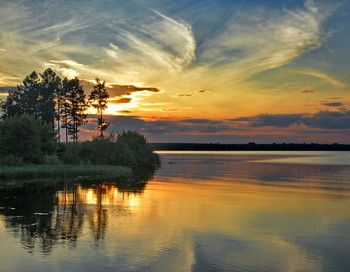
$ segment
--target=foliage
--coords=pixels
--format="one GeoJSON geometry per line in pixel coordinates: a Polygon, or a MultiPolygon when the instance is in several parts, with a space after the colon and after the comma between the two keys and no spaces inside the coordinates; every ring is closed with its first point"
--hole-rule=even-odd
{"type": "Polygon", "coordinates": [[[57,155],[49,155],[45,154],[42,158],[40,162],[40,164],[47,165],[62,165],[63,163],[58,157],[57,155]]]}
{"type": "Polygon", "coordinates": [[[78,134],[80,126],[87,123],[85,112],[89,106],[83,87],[78,78],[61,80],[52,69],[48,68],[41,75],[34,71],[23,80],[23,85],[19,85],[10,91],[5,102],[0,101],[1,114],[4,121],[0,122],[0,165],[9,165],[13,166],[31,164],[61,165],[62,163],[72,165],[120,165],[129,166],[134,168],[142,166],[156,166],[160,164],[159,156],[154,152],[143,135],[134,131],[127,131],[114,136],[105,137],[103,133],[109,125],[102,116],[107,106],[109,95],[104,83],[97,78],[94,88],[89,97],[90,104],[98,111],[98,126],[101,133],[98,138],[78,144],[78,134]],[[66,145],[58,144],[55,129],[55,121],[57,125],[58,134],[61,127],[66,130],[66,145]],[[73,140],[74,144],[68,143],[68,135],[73,140]]]}
{"type": "Polygon", "coordinates": [[[109,94],[105,86],[105,81],[101,82],[97,77],[96,81],[96,85],[93,88],[93,90],[89,96],[89,100],[92,106],[96,109],[97,109],[98,115],[99,115],[97,119],[98,123],[98,127],[100,131],[100,136],[102,137],[104,136],[103,132],[107,129],[109,125],[103,117],[103,113],[107,107],[108,100],[109,96],[109,94]]]}
{"type": "Polygon", "coordinates": [[[147,142],[145,138],[142,134],[131,131],[120,133],[116,138],[112,136],[106,137],[100,137],[96,138],[91,141],[87,141],[77,145],[69,144],[64,144],[65,150],[62,156],[63,162],[67,164],[92,164],[121,165],[128,166],[133,168],[143,166],[152,165],[156,167],[160,165],[160,160],[158,155],[154,153],[151,147],[147,142]]]}
{"type": "Polygon", "coordinates": [[[71,143],[64,143],[66,144],[62,144],[63,151],[60,155],[62,156],[60,157],[63,162],[64,163],[70,165],[75,165],[84,164],[79,155],[81,148],[79,144],[71,143]]]}
{"type": "Polygon", "coordinates": [[[5,119],[19,115],[28,114],[40,119],[45,123],[49,123],[53,130],[57,125],[57,130],[60,138],[60,131],[61,127],[66,129],[66,142],[69,135],[76,143],[78,138],[79,127],[86,123],[86,116],[85,111],[88,107],[88,103],[85,98],[84,90],[78,78],[69,80],[66,78],[62,81],[51,68],[47,68],[41,75],[34,71],[23,79],[23,84],[11,89],[5,101],[0,103],[2,118],[5,119]]]}
{"type": "Polygon", "coordinates": [[[145,136],[135,131],[129,131],[123,132],[118,134],[116,141],[123,145],[127,146],[129,148],[134,159],[135,160],[133,164],[141,166],[142,165],[149,165],[151,164],[156,165],[160,165],[160,160],[158,154],[154,153],[152,148],[147,142],[145,136]]]}
{"type": "Polygon", "coordinates": [[[55,99],[57,90],[61,80],[52,69],[48,68],[42,74],[38,75],[38,73],[34,71],[23,80],[23,85],[19,85],[9,91],[9,94],[2,108],[4,112],[4,117],[7,118],[18,115],[27,114],[32,115],[38,118],[40,117],[42,121],[51,124],[52,128],[54,128],[55,114],[55,99]]]}
{"type": "Polygon", "coordinates": [[[50,125],[41,122],[41,120],[27,114],[22,114],[24,115],[8,118],[0,123],[0,156],[5,157],[10,155],[21,158],[24,162],[33,163],[39,163],[44,155],[55,155],[58,149],[58,145],[55,138],[55,134],[50,125]]]}
{"type": "Polygon", "coordinates": [[[23,161],[22,157],[19,157],[12,154],[9,154],[9,155],[1,157],[0,160],[0,165],[3,166],[22,166],[26,164],[23,161]]]}

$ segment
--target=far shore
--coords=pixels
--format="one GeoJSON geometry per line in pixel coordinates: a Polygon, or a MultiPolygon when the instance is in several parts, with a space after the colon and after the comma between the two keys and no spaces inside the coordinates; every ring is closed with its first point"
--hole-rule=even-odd
{"type": "Polygon", "coordinates": [[[331,144],[303,143],[286,143],[278,144],[274,143],[270,144],[257,144],[252,142],[245,144],[231,144],[209,143],[150,143],[154,150],[161,151],[350,151],[350,144],[341,144],[335,143],[331,144]]]}

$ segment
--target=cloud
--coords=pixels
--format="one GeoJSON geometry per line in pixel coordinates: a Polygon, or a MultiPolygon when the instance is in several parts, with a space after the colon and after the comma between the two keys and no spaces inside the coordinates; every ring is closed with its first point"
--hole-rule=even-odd
{"type": "Polygon", "coordinates": [[[148,133],[166,134],[169,133],[216,133],[235,130],[236,129],[223,123],[224,122],[218,121],[205,120],[201,121],[195,120],[191,121],[187,120],[174,121],[162,120],[156,121],[148,122],[146,127],[143,130],[143,132],[148,133]]]}
{"type": "MultiPolygon", "coordinates": [[[[326,140],[335,139],[342,141],[347,134],[347,129],[350,129],[350,110],[334,111],[325,110],[312,114],[262,114],[255,116],[238,118],[227,120],[195,119],[172,120],[165,118],[159,119],[156,117],[145,120],[138,116],[112,115],[105,115],[106,120],[111,123],[108,129],[108,133],[134,130],[146,134],[148,138],[158,141],[165,141],[186,142],[187,139],[192,142],[204,141],[205,142],[214,142],[220,139],[228,143],[237,140],[241,142],[256,141],[270,143],[273,141],[277,142],[284,141],[311,142],[324,135],[326,140]],[[314,135],[312,139],[307,135],[314,135]]],[[[97,124],[97,115],[88,115],[89,123],[82,127],[82,139],[90,139],[92,134],[98,135],[97,124]]],[[[126,111],[122,113],[130,114],[126,111]]]]}
{"type": "Polygon", "coordinates": [[[198,59],[210,62],[214,65],[221,68],[217,76],[224,76],[231,75],[231,82],[239,77],[243,79],[255,74],[272,69],[283,66],[302,54],[308,51],[318,47],[329,37],[329,33],[323,30],[323,24],[334,11],[334,7],[327,6],[316,2],[307,1],[303,8],[276,10],[278,9],[266,9],[262,7],[252,8],[237,11],[232,18],[226,25],[224,30],[216,37],[214,37],[201,46],[201,50],[198,59]],[[223,50],[229,50],[231,53],[224,53],[223,50]],[[232,53],[232,50],[236,50],[236,54],[232,53]],[[223,73],[222,68],[226,68],[223,73]]]}
{"type": "Polygon", "coordinates": [[[138,87],[134,85],[128,85],[112,84],[108,84],[108,82],[106,86],[111,96],[116,96],[129,95],[136,92],[142,92],[147,91],[145,92],[157,93],[161,90],[155,87],[138,87]]]}
{"type": "MultiPolygon", "coordinates": [[[[114,132],[126,130],[135,130],[144,133],[160,134],[189,133],[204,133],[208,134],[238,130],[223,121],[204,119],[200,119],[170,120],[165,119],[151,120],[146,121],[137,116],[124,116],[106,115],[105,118],[110,124],[108,131],[110,132],[114,132]]],[[[83,128],[86,132],[97,131],[97,115],[89,115],[89,124],[83,126],[83,128]]]]}
{"type": "Polygon", "coordinates": [[[349,110],[339,111],[330,111],[326,110],[328,111],[321,111],[312,115],[312,116],[303,118],[303,123],[308,126],[310,127],[328,129],[349,129],[350,127],[350,112],[349,110]]]}
{"type": "Polygon", "coordinates": [[[122,97],[123,98],[115,99],[111,100],[112,103],[118,104],[127,103],[131,102],[132,98],[122,97]]]}
{"type": "Polygon", "coordinates": [[[288,127],[293,124],[300,122],[301,118],[304,114],[259,114],[259,115],[251,117],[243,117],[229,120],[234,122],[241,121],[248,121],[249,126],[254,127],[274,126],[275,127],[288,127]]]}
{"type": "MultiPolygon", "coordinates": [[[[148,103],[167,103],[163,110],[156,107],[147,110],[161,113],[170,109],[182,109],[183,116],[191,116],[190,112],[195,108],[199,117],[214,112],[223,116],[234,109],[238,112],[247,104],[249,97],[256,89],[255,83],[246,81],[256,74],[283,66],[305,53],[322,45],[330,36],[325,27],[329,17],[335,10],[335,5],[309,1],[302,5],[292,5],[284,9],[280,3],[272,7],[268,1],[263,1],[256,4],[237,5],[234,1],[228,5],[223,5],[223,1],[205,1],[206,5],[199,9],[184,7],[179,1],[168,6],[156,1],[93,1],[83,5],[81,1],[17,1],[3,0],[0,12],[0,31],[2,36],[7,38],[0,41],[0,48],[7,50],[0,53],[3,72],[16,78],[3,84],[13,85],[33,70],[41,71],[44,67],[51,67],[64,76],[71,77],[77,76],[83,80],[90,81],[97,77],[116,84],[108,85],[111,97],[129,95],[138,92],[160,93],[153,96],[138,96],[132,112],[138,112],[137,106],[148,103]],[[198,95],[210,91],[210,96],[198,95]],[[216,13],[209,7],[215,7],[216,13]]],[[[197,7],[200,3],[192,3],[197,7]]]]}
{"type": "Polygon", "coordinates": [[[330,129],[350,129],[350,110],[334,111],[326,110],[311,114],[260,114],[256,116],[248,117],[242,117],[228,120],[234,122],[244,122],[246,127],[283,127],[287,128],[293,125],[297,125],[299,126],[304,125],[311,128],[330,129]]]}
{"type": "Polygon", "coordinates": [[[50,60],[50,63],[58,64],[62,64],[70,66],[84,66],[84,65],[73,60],[62,60],[60,61],[50,60]]]}
{"type": "MultiPolygon", "coordinates": [[[[110,123],[110,125],[108,129],[108,132],[118,132],[131,130],[135,130],[141,132],[144,127],[146,126],[146,122],[136,116],[131,116],[117,115],[119,116],[111,115],[106,115],[104,116],[106,120],[106,121],[110,123]]],[[[83,126],[82,128],[87,131],[94,131],[98,132],[97,127],[97,115],[89,115],[88,118],[89,122],[88,124],[83,126]]]]}
{"type": "Polygon", "coordinates": [[[195,95],[198,94],[203,93],[208,91],[204,90],[199,90],[199,91],[191,93],[186,93],[188,94],[182,93],[178,94],[177,97],[190,97],[195,95]]]}
{"type": "Polygon", "coordinates": [[[133,112],[126,110],[121,110],[117,112],[123,114],[129,114],[133,112]]]}
{"type": "Polygon", "coordinates": [[[119,34],[115,42],[110,42],[108,47],[104,48],[106,55],[114,60],[117,65],[121,65],[124,69],[132,71],[137,64],[136,72],[142,70],[147,74],[152,73],[157,74],[172,71],[180,71],[195,59],[196,42],[192,30],[191,26],[184,21],[172,18],[154,9],[143,9],[141,21],[131,16],[129,24],[121,24],[113,18],[114,25],[108,25],[119,34]]]}
{"type": "Polygon", "coordinates": [[[222,122],[220,121],[211,120],[207,119],[186,119],[178,121],[183,123],[198,124],[208,124],[206,125],[213,124],[218,124],[222,122]]]}
{"type": "Polygon", "coordinates": [[[241,117],[237,118],[229,119],[229,121],[236,122],[241,122],[250,121],[252,117],[241,117]]]}
{"type": "Polygon", "coordinates": [[[343,103],[336,102],[333,102],[329,103],[323,103],[324,106],[334,107],[338,107],[343,106],[343,103]]]}
{"type": "Polygon", "coordinates": [[[0,72],[0,86],[8,87],[9,85],[9,87],[15,83],[18,79],[18,77],[14,76],[4,73],[0,72]]]}
{"type": "Polygon", "coordinates": [[[182,93],[177,95],[179,97],[190,97],[194,95],[192,94],[185,94],[182,93]]]}
{"type": "MultiPolygon", "coordinates": [[[[107,81],[105,85],[110,97],[109,102],[115,104],[124,104],[129,103],[131,102],[133,98],[129,97],[124,97],[126,96],[130,96],[131,94],[139,92],[139,93],[144,92],[155,93],[159,93],[160,91],[158,88],[154,87],[140,87],[133,85],[122,85],[113,83],[109,83],[107,81]]],[[[89,94],[93,89],[94,84],[95,86],[95,81],[91,81],[81,80],[81,83],[83,86],[86,94],[89,94]]],[[[145,105],[147,104],[142,104],[145,105]]]]}
{"type": "Polygon", "coordinates": [[[308,75],[315,77],[316,77],[325,81],[332,85],[339,87],[343,87],[347,85],[346,84],[335,78],[323,73],[314,71],[297,71],[297,72],[308,75]]]}
{"type": "Polygon", "coordinates": [[[315,93],[315,91],[310,89],[306,89],[299,92],[303,94],[315,93]]]}

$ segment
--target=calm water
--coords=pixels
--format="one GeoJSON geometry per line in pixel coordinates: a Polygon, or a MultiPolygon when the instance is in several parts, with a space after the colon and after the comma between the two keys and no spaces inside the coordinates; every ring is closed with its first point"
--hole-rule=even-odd
{"type": "Polygon", "coordinates": [[[161,152],[162,166],[151,179],[151,173],[142,174],[133,187],[120,183],[75,184],[69,181],[53,185],[23,182],[19,184],[5,182],[0,185],[0,271],[249,271],[350,271],[350,152],[161,152]]]}

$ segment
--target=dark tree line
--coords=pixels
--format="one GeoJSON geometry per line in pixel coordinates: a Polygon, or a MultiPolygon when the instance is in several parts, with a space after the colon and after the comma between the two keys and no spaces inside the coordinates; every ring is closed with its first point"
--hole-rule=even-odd
{"type": "Polygon", "coordinates": [[[105,83],[96,78],[96,84],[87,101],[83,86],[78,78],[70,79],[65,78],[62,80],[51,68],[47,68],[41,75],[34,71],[23,80],[23,85],[20,85],[10,90],[7,99],[0,104],[2,113],[2,118],[4,119],[25,114],[30,115],[42,120],[42,122],[50,125],[52,130],[56,130],[58,134],[58,141],[60,141],[61,128],[65,130],[65,141],[68,142],[70,138],[74,142],[78,142],[78,134],[81,126],[87,123],[87,117],[86,110],[91,104],[98,112],[98,117],[97,119],[100,136],[103,137],[103,132],[107,129],[109,124],[103,117],[103,113],[107,107],[107,102],[109,95],[105,87],[105,83]]]}

